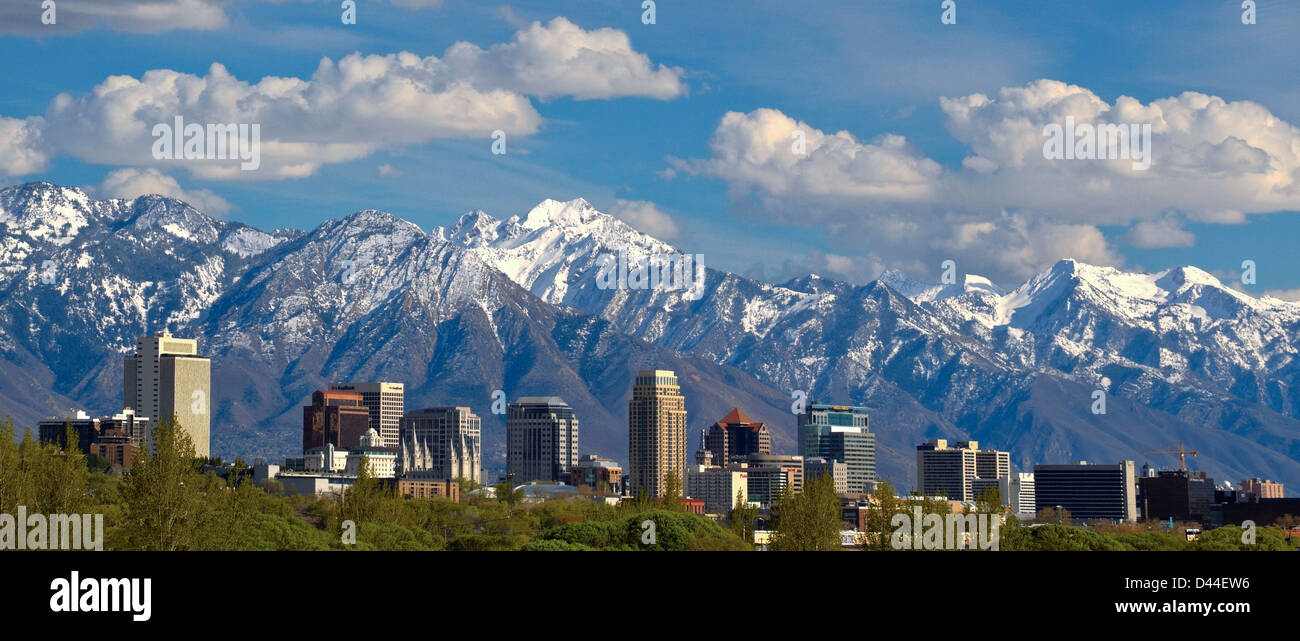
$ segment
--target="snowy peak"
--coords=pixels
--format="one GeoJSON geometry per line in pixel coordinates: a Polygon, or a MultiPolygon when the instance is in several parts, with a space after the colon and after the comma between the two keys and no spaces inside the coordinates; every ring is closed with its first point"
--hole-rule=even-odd
{"type": "Polygon", "coordinates": [[[95,203],[86,193],[77,188],[63,187],[44,182],[38,182],[13,186],[0,190],[0,222],[11,228],[11,232],[19,233],[33,240],[65,245],[69,243],[96,218],[95,203]]]}
{"type": "Polygon", "coordinates": [[[564,202],[548,199],[544,200],[527,213],[521,222],[521,226],[525,229],[532,230],[550,227],[562,227],[567,228],[584,227],[606,215],[598,211],[584,199],[578,198],[570,201],[564,202]]]}
{"type": "Polygon", "coordinates": [[[924,283],[910,278],[901,272],[894,270],[887,270],[881,274],[878,280],[903,296],[917,303],[938,301],[970,293],[984,294],[1001,297],[1005,292],[985,277],[973,274],[962,275],[957,283],[945,284],[934,284],[924,283]]]}

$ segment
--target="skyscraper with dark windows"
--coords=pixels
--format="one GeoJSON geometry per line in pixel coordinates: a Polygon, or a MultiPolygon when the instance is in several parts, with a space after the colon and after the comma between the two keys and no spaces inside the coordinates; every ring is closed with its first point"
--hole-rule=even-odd
{"type": "Polygon", "coordinates": [[[559,396],[526,396],[518,399],[507,407],[507,472],[511,481],[516,484],[527,483],[531,481],[549,481],[568,482],[571,471],[578,461],[579,422],[572,408],[559,396]]]}

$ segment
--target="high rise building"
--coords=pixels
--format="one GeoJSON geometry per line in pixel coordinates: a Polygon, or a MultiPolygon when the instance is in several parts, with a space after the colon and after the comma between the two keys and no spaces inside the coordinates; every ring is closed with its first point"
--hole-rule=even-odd
{"type": "Polygon", "coordinates": [[[398,448],[400,426],[405,413],[404,394],[404,384],[392,382],[335,382],[330,385],[330,391],[354,392],[362,395],[362,404],[368,409],[370,419],[369,428],[377,431],[384,440],[386,447],[398,448]]]}
{"type": "Polygon", "coordinates": [[[198,355],[197,340],[176,338],[165,330],[152,336],[139,339],[135,354],[124,356],[124,406],[154,418],[158,422],[174,419],[193,441],[196,456],[210,457],[210,420],[212,404],[210,380],[210,359],[198,355]]]}
{"type": "Polygon", "coordinates": [[[315,391],[312,396],[312,404],[303,408],[303,426],[302,451],[323,447],[328,444],[343,450],[357,449],[361,439],[371,430],[369,409],[363,405],[363,395],[352,392],[330,391],[315,391]]]}
{"type": "Polygon", "coordinates": [[[869,430],[869,419],[866,407],[842,406],[811,402],[798,417],[799,454],[806,458],[823,458],[844,463],[848,469],[847,492],[852,493],[868,493],[876,478],[875,437],[869,430]]]}
{"type": "Polygon", "coordinates": [[[507,407],[507,472],[514,485],[537,481],[551,481],[568,482],[571,471],[578,461],[579,421],[571,407],[559,396],[530,396],[519,398],[507,407]]]}
{"type": "Polygon", "coordinates": [[[944,496],[952,500],[971,502],[979,498],[977,490],[996,486],[1000,479],[1010,475],[1009,452],[993,450],[981,450],[977,441],[962,441],[950,445],[946,439],[933,439],[917,447],[918,488],[924,496],[944,496]],[[974,483],[976,479],[984,480],[984,483],[974,483]]]}
{"type": "Polygon", "coordinates": [[[705,447],[710,451],[713,464],[723,466],[741,457],[753,454],[771,454],[771,435],[765,424],[754,421],[737,408],[733,408],[727,415],[710,427],[705,436],[705,447]]]}
{"type": "Polygon", "coordinates": [[[398,463],[399,473],[406,478],[465,479],[481,483],[481,419],[467,407],[433,407],[405,413],[400,425],[398,463]]]}
{"type": "Polygon", "coordinates": [[[637,375],[629,404],[629,488],[634,494],[642,490],[652,498],[663,497],[665,490],[665,480],[668,474],[675,474],[681,483],[685,483],[687,440],[686,431],[687,415],[684,398],[680,391],[675,373],[669,370],[641,370],[637,375]]]}
{"type": "Polygon", "coordinates": [[[1031,515],[1037,512],[1034,473],[1016,473],[1004,477],[999,480],[999,489],[1004,506],[1009,506],[1013,514],[1020,515],[1031,515]]]}
{"type": "Polygon", "coordinates": [[[1122,461],[1114,465],[1095,465],[1086,463],[1054,465],[1036,465],[1034,469],[1037,510],[1063,508],[1068,511],[1073,519],[1086,520],[1097,519],[1115,521],[1136,522],[1138,514],[1133,461],[1122,461]]]}
{"type": "Polygon", "coordinates": [[[1152,475],[1137,477],[1137,502],[1141,519],[1162,521],[1171,518],[1180,521],[1196,521],[1206,525],[1211,521],[1211,507],[1215,502],[1214,481],[1202,471],[1184,470],[1161,470],[1152,475]]]}

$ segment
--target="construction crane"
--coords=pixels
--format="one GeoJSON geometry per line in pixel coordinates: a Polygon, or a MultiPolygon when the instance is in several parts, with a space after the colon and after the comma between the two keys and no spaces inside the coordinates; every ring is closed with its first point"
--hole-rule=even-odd
{"type": "Polygon", "coordinates": [[[1198,450],[1186,450],[1182,442],[1180,441],[1178,450],[1151,450],[1142,452],[1145,454],[1175,454],[1179,455],[1180,461],[1180,470],[1186,472],[1187,470],[1185,459],[1188,453],[1195,458],[1198,454],[1198,450]]]}

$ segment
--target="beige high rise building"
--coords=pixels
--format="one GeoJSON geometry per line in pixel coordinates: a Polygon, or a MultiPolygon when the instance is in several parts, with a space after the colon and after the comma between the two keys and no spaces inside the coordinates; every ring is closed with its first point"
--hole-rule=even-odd
{"type": "Polygon", "coordinates": [[[629,489],[634,494],[642,490],[652,497],[662,497],[665,492],[665,477],[670,472],[676,474],[684,491],[686,468],[687,439],[686,435],[687,413],[675,372],[668,370],[641,370],[637,375],[629,404],[629,489]]]}
{"type": "Polygon", "coordinates": [[[399,448],[399,432],[405,411],[404,398],[404,384],[392,382],[335,382],[330,385],[330,390],[358,393],[362,395],[362,404],[369,410],[370,420],[369,428],[377,431],[383,439],[385,448],[399,448]]]}
{"type": "Polygon", "coordinates": [[[198,355],[197,340],[176,338],[165,330],[152,336],[139,339],[135,354],[124,356],[124,405],[139,414],[156,418],[154,423],[169,420],[174,416],[177,422],[189,435],[193,442],[196,456],[210,457],[210,419],[212,408],[209,359],[198,355]]]}
{"type": "Polygon", "coordinates": [[[981,490],[988,485],[996,487],[1000,480],[1010,475],[1009,452],[980,449],[978,441],[962,441],[951,444],[945,439],[933,439],[917,447],[918,492],[926,496],[944,496],[951,500],[974,501],[979,498],[976,486],[981,490]],[[985,484],[975,483],[976,479],[989,481],[985,484]]]}

